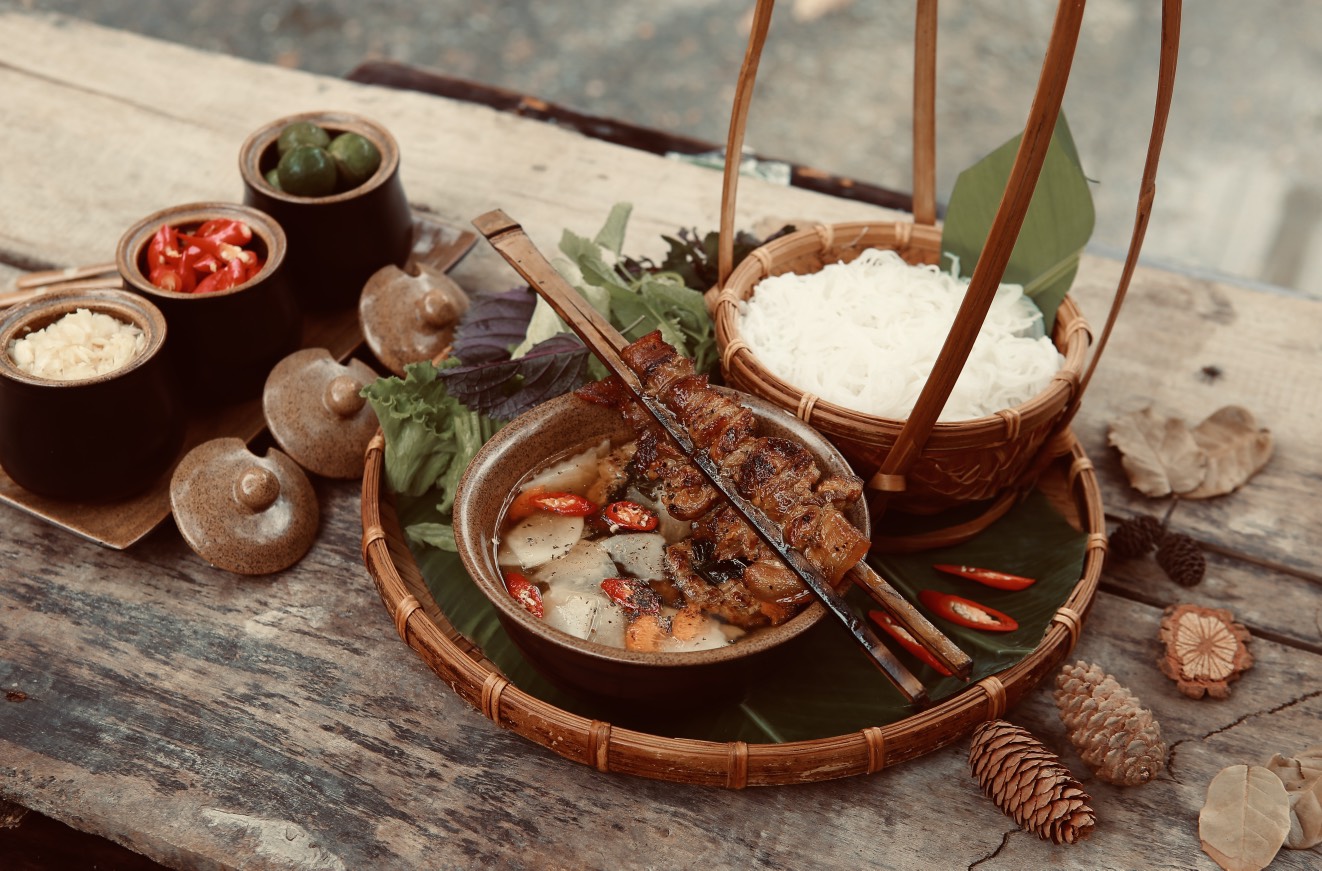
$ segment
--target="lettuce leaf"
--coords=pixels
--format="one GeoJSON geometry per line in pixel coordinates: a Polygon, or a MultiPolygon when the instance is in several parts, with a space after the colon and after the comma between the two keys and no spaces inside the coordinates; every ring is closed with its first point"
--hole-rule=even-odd
{"type": "MultiPolygon", "coordinates": [[[[622,258],[621,252],[631,204],[621,203],[613,207],[602,230],[591,241],[566,230],[562,235],[560,250],[570,262],[571,269],[559,267],[566,279],[575,285],[600,311],[599,294],[604,290],[608,295],[608,310],[603,313],[630,341],[659,329],[664,339],[693,360],[698,372],[712,372],[716,367],[714,326],[706,310],[702,291],[689,287],[678,273],[659,269],[646,262],[622,258]]],[[[602,375],[601,366],[590,367],[595,375],[602,375]]]]}
{"type": "MultiPolygon", "coordinates": [[[[499,421],[467,408],[449,392],[439,372],[459,365],[454,361],[444,361],[439,368],[426,360],[405,366],[406,378],[384,377],[366,386],[361,393],[372,404],[385,436],[384,468],[387,486],[395,493],[416,497],[430,492],[437,499],[436,509],[448,521],[460,477],[480,447],[501,426],[499,421]]],[[[409,529],[405,532],[412,538],[443,546],[445,542],[453,542],[452,529],[448,535],[437,529],[409,529]]]]}

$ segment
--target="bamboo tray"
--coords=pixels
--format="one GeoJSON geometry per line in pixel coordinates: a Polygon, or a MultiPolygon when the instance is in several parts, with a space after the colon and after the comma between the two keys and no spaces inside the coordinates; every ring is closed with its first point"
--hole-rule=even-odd
{"type": "MultiPolygon", "coordinates": [[[[184,439],[174,463],[146,491],[129,499],[106,503],[82,503],[48,499],[21,488],[0,468],[0,503],[6,504],[90,541],[119,551],[130,547],[157,528],[170,514],[169,485],[174,466],[192,447],[216,437],[235,436],[249,442],[262,433],[266,425],[259,397],[217,409],[195,411],[187,422],[184,439]]],[[[426,212],[414,208],[415,243],[410,262],[422,262],[444,272],[456,265],[477,241],[473,232],[441,222],[426,212]]],[[[364,342],[356,308],[342,311],[306,314],[304,319],[301,348],[327,348],[335,359],[344,360],[364,342]]]]}
{"type": "Polygon", "coordinates": [[[433,597],[403,535],[392,500],[383,488],[384,438],[379,432],[367,449],[361,501],[364,561],[401,638],[463,699],[490,720],[566,758],[602,770],[655,779],[731,788],[802,783],[873,773],[885,767],[929,753],[960,739],[983,720],[1000,717],[1060,664],[1076,644],[1099,583],[1106,544],[1105,525],[1097,479],[1091,462],[1071,432],[1063,433],[1060,458],[1045,477],[1040,489],[1075,525],[1083,538],[1082,573],[1063,603],[1050,617],[1040,642],[1016,664],[976,682],[927,709],[896,721],[822,738],[770,743],[668,737],[619,726],[558,707],[512,683],[472,640],[458,631],[433,597]]]}

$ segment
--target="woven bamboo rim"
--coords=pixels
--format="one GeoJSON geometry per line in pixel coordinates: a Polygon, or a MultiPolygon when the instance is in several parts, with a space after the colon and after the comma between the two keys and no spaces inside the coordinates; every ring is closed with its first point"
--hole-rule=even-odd
{"type": "MultiPolygon", "coordinates": [[[[1083,14],[1083,0],[1060,0],[1039,82],[1010,178],[960,311],[910,416],[903,422],[856,412],[804,393],[764,368],[737,332],[736,311],[763,277],[788,272],[813,272],[829,262],[852,259],[866,247],[890,248],[912,263],[935,263],[940,256],[940,231],[935,225],[935,142],[936,0],[918,0],[916,9],[914,97],[914,220],[891,223],[818,225],[763,245],[737,269],[732,268],[738,165],[758,65],[775,0],[758,0],[748,47],[735,91],[722,189],[718,284],[706,294],[714,319],[723,372],[731,384],[781,405],[824,431],[867,479],[875,522],[888,504],[926,514],[966,502],[996,499],[1009,487],[1024,492],[1052,457],[1042,452],[1072,421],[1122,305],[1142,243],[1155,192],[1155,175],[1173,88],[1181,6],[1180,0],[1165,0],[1156,107],[1130,248],[1102,337],[1085,370],[1084,361],[1091,334],[1071,299],[1062,304],[1052,337],[1067,362],[1046,390],[1023,405],[975,420],[940,424],[936,421],[962,369],[1001,280],[1036,185],[1062,101],[1083,14]]],[[[991,510],[980,524],[965,525],[965,539],[991,523],[991,510]]]]}
{"type": "Polygon", "coordinates": [[[1104,512],[1095,471],[1078,441],[1067,432],[1068,487],[1088,537],[1081,576],[1067,600],[1055,613],[1037,647],[1016,665],[971,685],[952,697],[898,722],[820,739],[774,744],[705,741],[653,735],[578,716],[541,700],[512,684],[475,644],[456,630],[435,602],[406,543],[392,504],[382,486],[384,439],[379,432],[367,448],[361,501],[363,558],[398,634],[462,699],[494,723],[566,758],[601,770],[659,780],[731,788],[796,784],[868,774],[952,744],[985,720],[1000,717],[1071,654],[1098,588],[1106,547],[1104,512]]]}

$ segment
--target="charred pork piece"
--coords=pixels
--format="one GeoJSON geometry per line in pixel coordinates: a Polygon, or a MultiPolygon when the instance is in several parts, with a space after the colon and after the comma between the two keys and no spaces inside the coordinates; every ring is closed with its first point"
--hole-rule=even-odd
{"type": "Polygon", "coordinates": [[[712,584],[697,571],[693,559],[693,542],[690,538],[667,547],[665,557],[667,572],[674,585],[682,594],[688,605],[733,625],[749,629],[767,625],[774,620],[763,610],[764,604],[753,595],[740,579],[733,578],[721,584],[712,584]]]}

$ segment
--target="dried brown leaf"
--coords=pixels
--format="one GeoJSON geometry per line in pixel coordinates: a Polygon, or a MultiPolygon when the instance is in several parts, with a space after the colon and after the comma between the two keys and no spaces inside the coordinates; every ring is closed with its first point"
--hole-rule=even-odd
{"type": "Polygon", "coordinates": [[[1322,744],[1307,749],[1296,757],[1283,757],[1277,754],[1267,763],[1267,768],[1280,778],[1286,790],[1290,805],[1290,829],[1285,842],[1286,847],[1292,849],[1309,849],[1322,843],[1322,744]]]}
{"type": "Polygon", "coordinates": [[[1226,406],[1215,412],[1193,429],[1192,436],[1207,458],[1206,474],[1201,483],[1191,491],[1180,493],[1184,498],[1201,499],[1229,493],[1241,486],[1267,463],[1273,451],[1273,437],[1269,430],[1259,427],[1252,413],[1239,406],[1226,406]]]}
{"type": "Polygon", "coordinates": [[[1289,800],[1282,780],[1267,767],[1240,765],[1226,767],[1209,784],[1205,803],[1199,814],[1199,833],[1203,850],[1226,871],[1259,871],[1270,863],[1285,841],[1290,829],[1289,800]]]}
{"type": "Polygon", "coordinates": [[[1161,418],[1148,407],[1113,420],[1108,433],[1109,443],[1121,451],[1123,466],[1133,487],[1148,496],[1157,497],[1194,490],[1201,484],[1207,472],[1208,460],[1185,422],[1178,418],[1161,418]]]}

